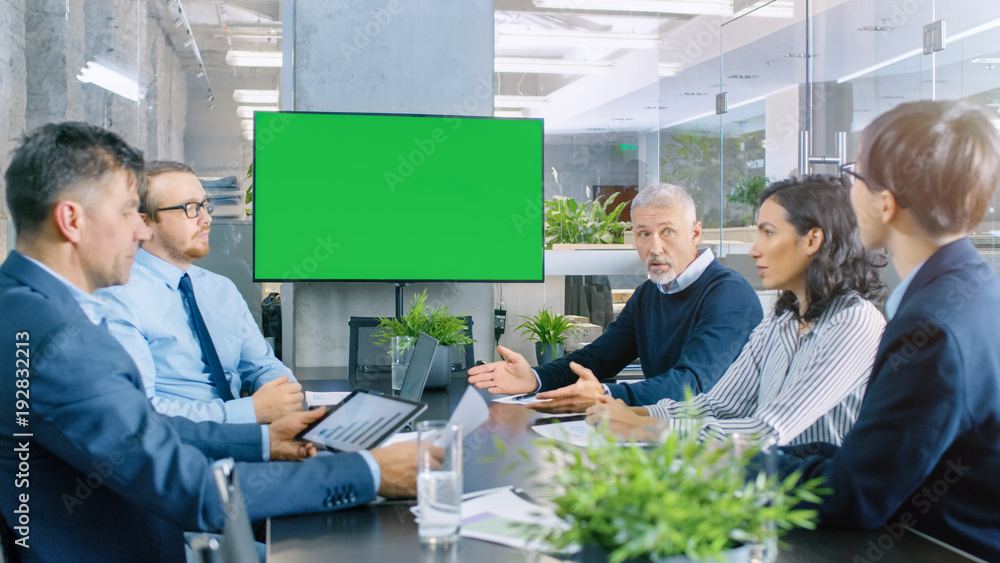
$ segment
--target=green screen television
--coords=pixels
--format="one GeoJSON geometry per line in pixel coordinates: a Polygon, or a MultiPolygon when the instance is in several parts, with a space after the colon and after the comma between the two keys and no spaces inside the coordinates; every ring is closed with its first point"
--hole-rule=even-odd
{"type": "Polygon", "coordinates": [[[259,112],[255,114],[254,165],[254,281],[436,281],[543,282],[543,120],[423,115],[291,112],[259,112]]]}

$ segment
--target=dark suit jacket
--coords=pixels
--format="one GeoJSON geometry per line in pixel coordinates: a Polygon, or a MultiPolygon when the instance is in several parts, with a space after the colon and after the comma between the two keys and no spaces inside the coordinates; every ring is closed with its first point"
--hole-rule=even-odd
{"type": "MultiPolygon", "coordinates": [[[[262,452],[261,426],[202,423],[157,414],[145,396],[134,363],[104,327],[92,325],[64,284],[14,251],[0,269],[0,309],[4,319],[0,335],[0,355],[8,359],[0,366],[0,475],[5,483],[0,490],[0,513],[17,540],[27,535],[28,549],[14,547],[24,561],[184,561],[182,530],[219,530],[226,519],[209,469],[212,459],[231,456],[239,460],[259,460],[262,452]],[[16,390],[29,402],[25,409],[15,406],[16,390]],[[22,427],[14,413],[24,410],[27,423],[22,427]]],[[[251,519],[346,507],[375,499],[371,472],[360,454],[344,454],[298,462],[238,463],[240,483],[251,519]]]]}
{"type": "Polygon", "coordinates": [[[827,444],[810,444],[787,450],[781,461],[783,470],[801,469],[807,478],[824,476],[834,492],[819,508],[823,524],[863,528],[883,527],[893,542],[905,524],[987,560],[1000,562],[1000,285],[993,270],[981,260],[969,239],[961,239],[940,249],[924,263],[905,292],[898,311],[886,327],[857,422],[839,449],[827,444]]]}

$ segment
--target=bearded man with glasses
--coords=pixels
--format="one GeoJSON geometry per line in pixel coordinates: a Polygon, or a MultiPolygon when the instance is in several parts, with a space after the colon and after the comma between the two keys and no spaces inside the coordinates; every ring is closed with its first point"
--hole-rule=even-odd
{"type": "Polygon", "coordinates": [[[153,232],[151,238],[140,245],[128,284],[101,290],[98,294],[105,297],[109,330],[131,355],[141,374],[147,395],[160,413],[203,421],[266,424],[300,408],[303,394],[291,371],[274,356],[235,285],[227,278],[192,265],[209,252],[209,235],[214,205],[190,167],[181,163],[160,161],[148,164],[149,188],[139,207],[144,219],[153,232]],[[242,387],[247,387],[253,395],[239,398],[242,387]]]}

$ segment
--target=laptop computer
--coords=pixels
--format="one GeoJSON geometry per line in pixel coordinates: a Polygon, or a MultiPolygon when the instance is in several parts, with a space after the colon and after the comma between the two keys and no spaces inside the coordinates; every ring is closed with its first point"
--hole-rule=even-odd
{"type": "Polygon", "coordinates": [[[438,340],[422,332],[417,338],[399,394],[400,398],[412,401],[420,401],[423,392],[430,372],[434,354],[438,345],[438,340]]]}

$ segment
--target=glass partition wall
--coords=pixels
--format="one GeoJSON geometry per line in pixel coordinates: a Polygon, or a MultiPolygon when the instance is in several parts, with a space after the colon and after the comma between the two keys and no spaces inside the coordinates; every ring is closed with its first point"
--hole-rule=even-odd
{"type": "MultiPolygon", "coordinates": [[[[684,185],[695,199],[707,246],[761,289],[748,250],[756,236],[756,196],[766,183],[802,173],[836,173],[836,164],[856,160],[858,135],[874,117],[902,102],[924,99],[966,99],[996,113],[1000,110],[1000,3],[993,0],[790,0],[687,3],[649,0],[650,11],[624,10],[604,0],[509,2],[497,0],[497,115],[510,115],[502,100],[520,97],[525,105],[512,115],[545,117],[547,136],[545,148],[546,198],[569,197],[583,203],[620,193],[618,202],[650,184],[662,181],[684,185]],[[517,56],[569,60],[587,69],[518,73],[509,71],[517,56]],[[925,27],[942,21],[944,42],[924,49],[925,27]]],[[[972,238],[986,259],[1000,266],[1000,201],[995,201],[972,238]]],[[[631,277],[623,276],[614,287],[633,287],[642,277],[641,269],[631,277]]],[[[593,274],[602,272],[601,260],[592,261],[593,274]]]]}

